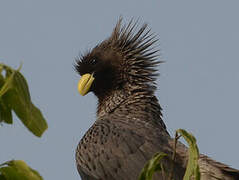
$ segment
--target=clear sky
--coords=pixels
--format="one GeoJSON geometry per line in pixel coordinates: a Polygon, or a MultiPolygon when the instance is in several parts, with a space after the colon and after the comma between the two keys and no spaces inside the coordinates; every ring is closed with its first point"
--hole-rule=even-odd
{"type": "Polygon", "coordinates": [[[197,1],[187,0],[133,0],[129,1],[125,0],[116,1],[96,0],[83,1],[77,0],[70,0],[66,1],[60,0],[0,0],[0,61],[17,68],[23,62],[22,72],[28,81],[33,102],[41,109],[48,122],[49,128],[41,138],[34,137],[15,116],[13,126],[4,124],[0,128],[0,163],[12,159],[23,159],[33,168],[39,171],[45,180],[64,179],[80,179],[75,166],[75,149],[80,139],[95,120],[96,98],[92,93],[82,97],[77,93],[77,84],[79,77],[73,70],[74,59],[80,52],[84,52],[109,36],[119,16],[124,17],[124,22],[128,22],[132,17],[140,18],[140,22],[147,22],[154,32],[160,35],[160,46],[162,60],[167,61],[159,67],[160,73],[157,95],[163,108],[164,120],[172,136],[177,128],[183,128],[193,133],[197,138],[200,151],[219,161],[226,163],[239,169],[239,158],[238,153],[239,149],[238,136],[239,120],[238,115],[239,109],[239,25],[238,21],[239,13],[239,0],[203,0],[197,1]]]}

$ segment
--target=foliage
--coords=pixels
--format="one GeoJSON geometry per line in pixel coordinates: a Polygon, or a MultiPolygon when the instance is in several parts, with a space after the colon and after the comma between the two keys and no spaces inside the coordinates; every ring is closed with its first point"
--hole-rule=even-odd
{"type": "Polygon", "coordinates": [[[151,160],[149,160],[147,164],[146,164],[141,172],[140,177],[139,175],[139,180],[151,180],[153,176],[154,172],[159,172],[163,170],[163,169],[160,163],[160,160],[166,156],[168,155],[164,153],[156,153],[151,160]]]}
{"type": "MultiPolygon", "coordinates": [[[[24,77],[20,72],[21,66],[16,70],[15,70],[10,67],[0,63],[0,123],[4,123],[11,124],[13,123],[12,112],[13,111],[27,128],[31,132],[38,137],[41,137],[44,132],[47,128],[47,123],[42,114],[40,110],[32,103],[27,82],[24,77]]],[[[31,168],[22,160],[13,160],[4,163],[0,165],[0,180],[43,180],[43,179],[38,172],[31,168]]]]}
{"type": "Polygon", "coordinates": [[[192,134],[187,132],[186,130],[182,129],[178,129],[176,132],[182,135],[183,137],[187,142],[189,146],[189,151],[188,149],[189,154],[189,158],[186,170],[184,177],[184,180],[189,180],[193,177],[196,180],[200,180],[200,175],[198,162],[199,156],[199,151],[196,143],[196,139],[192,134]]]}
{"type": "MultiPolygon", "coordinates": [[[[187,166],[183,180],[192,180],[190,179],[200,180],[200,174],[198,162],[199,155],[199,151],[196,142],[196,138],[190,133],[183,129],[179,129],[176,131],[175,142],[175,147],[174,152],[176,152],[176,144],[179,137],[177,134],[179,133],[185,139],[189,146],[189,151],[188,149],[189,154],[189,158],[187,166]]],[[[164,179],[172,180],[172,174],[169,174],[166,179],[164,169],[162,169],[163,165],[164,164],[159,161],[167,155],[168,154],[162,153],[156,153],[153,157],[145,166],[141,172],[140,177],[139,175],[139,180],[152,180],[154,172],[162,172],[164,179]]],[[[173,154],[172,163],[174,163],[174,158],[175,156],[173,154]]]]}
{"type": "Polygon", "coordinates": [[[5,163],[0,166],[0,180],[43,180],[43,179],[38,172],[28,166],[24,161],[20,160],[13,160],[5,163]],[[4,167],[1,167],[2,166],[4,167]]]}
{"type": "Polygon", "coordinates": [[[19,72],[20,68],[15,70],[6,65],[0,64],[0,122],[4,122],[12,125],[12,111],[14,111],[18,117],[29,130],[36,136],[40,137],[47,128],[48,127],[46,121],[43,116],[40,110],[32,103],[27,83],[23,75],[19,72]],[[3,69],[6,72],[4,77],[2,73],[3,69]]]}

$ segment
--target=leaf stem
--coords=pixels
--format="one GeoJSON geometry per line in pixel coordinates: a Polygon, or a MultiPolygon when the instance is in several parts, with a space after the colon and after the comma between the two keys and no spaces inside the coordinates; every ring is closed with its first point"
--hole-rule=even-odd
{"type": "Polygon", "coordinates": [[[174,146],[173,151],[174,149],[172,159],[171,163],[172,162],[171,172],[170,170],[169,178],[167,179],[172,180],[173,180],[173,174],[174,166],[176,158],[176,147],[178,139],[182,136],[180,135],[178,135],[177,131],[175,134],[174,142],[174,146]]]}

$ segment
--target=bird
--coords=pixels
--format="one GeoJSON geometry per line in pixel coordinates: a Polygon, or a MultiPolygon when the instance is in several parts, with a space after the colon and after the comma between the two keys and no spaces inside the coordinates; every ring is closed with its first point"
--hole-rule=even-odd
{"type": "MultiPolygon", "coordinates": [[[[157,68],[162,61],[159,60],[159,51],[156,47],[158,40],[157,35],[152,33],[146,22],[140,26],[138,20],[131,19],[128,23],[122,23],[123,18],[119,18],[110,36],[90,50],[76,58],[74,66],[75,70],[81,77],[78,84],[78,91],[83,96],[91,92],[98,98],[97,113],[97,117],[94,123],[85,134],[80,141],[76,149],[76,166],[82,180],[136,180],[145,164],[155,153],[160,152],[166,153],[168,156],[162,160],[163,165],[166,170],[171,168],[171,158],[173,154],[174,140],[169,134],[162,118],[162,109],[158,99],[155,95],[156,85],[156,80],[159,74],[157,68]]],[[[239,180],[239,170],[230,167],[222,163],[217,162],[205,155],[201,154],[198,161],[202,180],[239,180]]],[[[174,163],[172,176],[174,180],[179,180],[183,179],[188,159],[188,148],[183,144],[179,142],[176,151],[176,158],[174,163]]],[[[155,173],[154,180],[160,180],[164,178],[161,173],[155,173]]]]}

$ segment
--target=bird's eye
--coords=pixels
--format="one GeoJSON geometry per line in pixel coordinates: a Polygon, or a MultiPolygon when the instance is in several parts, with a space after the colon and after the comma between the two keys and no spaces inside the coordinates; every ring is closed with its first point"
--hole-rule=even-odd
{"type": "Polygon", "coordinates": [[[97,62],[97,60],[96,59],[92,59],[92,64],[96,64],[97,62]]]}

